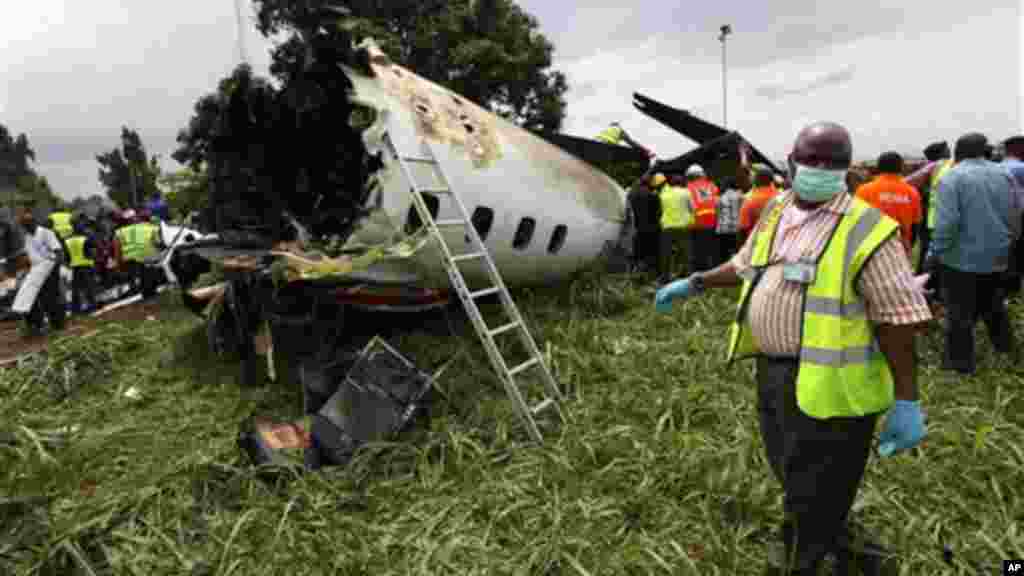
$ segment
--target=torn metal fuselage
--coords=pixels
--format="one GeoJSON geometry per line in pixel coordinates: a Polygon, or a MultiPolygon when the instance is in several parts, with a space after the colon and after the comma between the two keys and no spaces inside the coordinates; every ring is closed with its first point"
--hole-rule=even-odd
{"type": "MultiPolygon", "coordinates": [[[[371,173],[366,183],[362,216],[341,246],[342,257],[334,259],[281,248],[256,254],[228,247],[204,248],[198,255],[229,268],[260,269],[270,254],[299,272],[291,278],[336,279],[341,301],[380,310],[421,310],[446,301],[449,280],[439,247],[424,232],[414,207],[410,186],[385,139],[385,135],[403,155],[421,156],[426,142],[449,183],[465,207],[507,286],[552,284],[592,264],[620,242],[628,225],[625,191],[609,176],[551,143],[468,100],[391,62],[370,39],[355,48],[365,52],[366,69],[342,68],[354,86],[349,100],[353,108],[349,123],[359,133],[367,155],[379,157],[384,165],[371,173]]],[[[423,194],[436,220],[450,220],[460,217],[451,196],[423,194]]],[[[470,239],[460,227],[442,230],[449,247],[456,253],[473,251],[470,239]]],[[[488,283],[484,263],[475,261],[459,265],[470,288],[488,283]]],[[[421,187],[442,187],[435,166],[412,164],[413,176],[421,187]]]]}
{"type": "MultiPolygon", "coordinates": [[[[449,183],[468,212],[507,285],[545,284],[565,277],[595,261],[609,244],[617,241],[627,220],[625,191],[607,175],[530,132],[452,92],[392,63],[370,40],[359,47],[368,52],[371,74],[345,69],[355,87],[352,99],[357,111],[352,115],[366,124],[362,134],[368,153],[381,155],[385,166],[372,175],[366,208],[371,210],[349,238],[347,247],[395,242],[414,232],[419,222],[407,182],[397,161],[383,138],[386,133],[402,155],[421,156],[426,141],[449,183]]],[[[448,280],[438,247],[432,241],[406,258],[382,260],[370,266],[380,273],[414,271],[425,285],[447,288],[448,280]]],[[[424,194],[436,220],[448,220],[460,217],[456,206],[449,196],[424,194]]],[[[417,183],[423,187],[443,187],[434,165],[410,165],[417,183]]],[[[462,228],[443,229],[447,245],[457,251],[470,252],[471,242],[462,228]]],[[[487,279],[483,263],[467,263],[460,267],[469,284],[480,284],[487,279]]]]}

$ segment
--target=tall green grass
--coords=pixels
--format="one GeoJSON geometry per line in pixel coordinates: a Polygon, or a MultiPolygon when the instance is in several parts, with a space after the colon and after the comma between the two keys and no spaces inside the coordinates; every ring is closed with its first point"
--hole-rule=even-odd
{"type": "MultiPolygon", "coordinates": [[[[0,574],[318,574],[609,574],[759,574],[781,510],[781,491],[769,473],[757,428],[752,367],[722,363],[735,293],[717,293],[677,306],[670,315],[655,315],[650,293],[624,279],[583,277],[564,288],[518,292],[517,299],[570,400],[565,406],[570,424],[545,427],[547,442],[530,446],[467,321],[455,321],[452,336],[419,319],[389,340],[425,369],[462,353],[441,378],[429,422],[389,444],[367,447],[348,467],[266,480],[248,466],[235,445],[238,422],[253,411],[292,416],[301,404],[299,391],[271,385],[262,395],[243,394],[236,382],[236,368],[208,356],[202,325],[184,313],[165,321],[106,327],[94,335],[53,345],[48,356],[0,375],[0,574]],[[135,400],[124,395],[131,386],[140,393],[135,400]]],[[[964,378],[936,371],[942,338],[934,330],[921,341],[921,386],[930,434],[922,448],[887,460],[873,459],[856,506],[857,519],[903,556],[903,574],[955,574],[941,562],[942,545],[951,545],[960,561],[997,567],[1003,558],[1024,557],[1024,402],[1020,368],[994,355],[984,337],[979,338],[979,376],[964,378]]],[[[1024,313],[1014,304],[1013,321],[1021,334],[1024,313]]]]}

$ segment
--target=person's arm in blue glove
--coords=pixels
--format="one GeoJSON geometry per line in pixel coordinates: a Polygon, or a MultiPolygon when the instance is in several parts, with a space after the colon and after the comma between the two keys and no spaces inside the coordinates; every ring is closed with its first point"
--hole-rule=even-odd
{"type": "Polygon", "coordinates": [[[671,302],[676,299],[687,299],[703,292],[708,287],[727,287],[739,285],[741,280],[733,263],[729,261],[709,271],[693,274],[683,279],[677,280],[666,285],[659,289],[655,298],[655,306],[658,312],[667,312],[671,310],[671,302]]]}
{"type": "Polygon", "coordinates": [[[888,456],[896,452],[910,448],[920,443],[925,434],[924,419],[918,401],[918,389],[916,379],[916,365],[915,338],[919,325],[895,325],[881,324],[877,330],[877,338],[881,351],[887,358],[894,380],[896,403],[887,415],[884,428],[880,438],[879,453],[883,456],[888,456]]]}

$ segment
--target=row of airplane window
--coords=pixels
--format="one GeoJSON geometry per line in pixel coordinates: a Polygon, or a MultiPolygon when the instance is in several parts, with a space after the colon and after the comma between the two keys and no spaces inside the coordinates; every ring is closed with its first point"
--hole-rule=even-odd
{"type": "MultiPolygon", "coordinates": [[[[512,243],[513,248],[520,250],[525,250],[532,240],[536,226],[536,219],[524,216],[519,222],[512,243]]],[[[480,236],[481,240],[485,241],[493,223],[494,217],[494,211],[490,208],[483,206],[477,206],[474,210],[470,220],[480,236]]],[[[568,230],[566,225],[558,224],[553,230],[546,250],[553,255],[561,249],[565,242],[568,230]]],[[[418,230],[422,224],[414,206],[410,206],[406,227],[406,233],[411,234],[418,230]]],[[[432,218],[436,218],[439,210],[439,201],[437,197],[424,192],[422,195],[432,218]]],[[[465,240],[469,242],[468,235],[465,240]]]]}

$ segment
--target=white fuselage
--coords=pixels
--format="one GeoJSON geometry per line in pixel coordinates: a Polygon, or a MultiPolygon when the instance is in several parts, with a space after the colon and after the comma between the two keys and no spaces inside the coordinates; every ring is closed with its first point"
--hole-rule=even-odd
{"type": "MultiPolygon", "coordinates": [[[[381,187],[372,193],[367,205],[380,207],[353,235],[353,242],[372,243],[388,241],[405,228],[413,205],[410,184],[382,138],[387,133],[402,156],[425,156],[423,142],[427,144],[468,214],[489,214],[491,222],[483,241],[507,285],[547,283],[564,277],[592,263],[610,242],[616,242],[626,221],[626,193],[611,178],[559,148],[450,91],[379,58],[372,62],[375,78],[347,70],[355,85],[354,102],[373,110],[376,119],[362,134],[370,154],[381,152],[385,167],[374,176],[381,187]],[[513,245],[519,229],[521,242],[513,245]],[[532,227],[532,234],[521,233],[532,227]]],[[[418,271],[433,282],[447,283],[447,274],[434,245],[415,256],[418,271]]],[[[418,186],[430,188],[443,188],[434,166],[410,163],[418,186]]],[[[472,247],[463,229],[450,228],[443,231],[447,243],[457,253],[469,252],[472,247]]],[[[484,266],[476,260],[459,264],[470,285],[481,285],[486,279],[484,266]]],[[[459,218],[458,209],[449,195],[438,195],[438,221],[459,218]]],[[[402,261],[389,261],[378,266],[405,266],[402,261]]]]}

